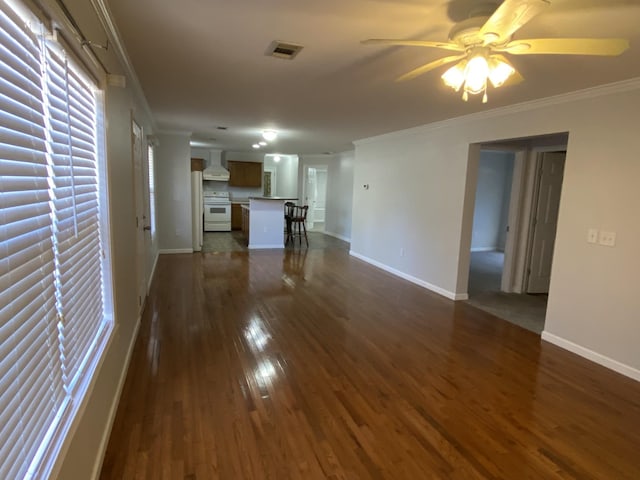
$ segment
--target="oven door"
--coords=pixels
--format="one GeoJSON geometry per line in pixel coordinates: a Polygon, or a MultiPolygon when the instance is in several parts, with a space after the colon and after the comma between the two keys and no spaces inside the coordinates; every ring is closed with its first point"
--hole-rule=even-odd
{"type": "Polygon", "coordinates": [[[220,203],[204,202],[204,231],[231,231],[231,207],[230,203],[220,203]]]}

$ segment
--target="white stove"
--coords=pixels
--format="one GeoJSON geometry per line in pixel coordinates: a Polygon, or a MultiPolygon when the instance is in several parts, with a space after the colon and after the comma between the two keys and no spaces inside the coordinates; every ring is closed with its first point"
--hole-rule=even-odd
{"type": "Polygon", "coordinates": [[[231,231],[231,203],[228,191],[203,191],[204,217],[204,231],[231,231]]]}

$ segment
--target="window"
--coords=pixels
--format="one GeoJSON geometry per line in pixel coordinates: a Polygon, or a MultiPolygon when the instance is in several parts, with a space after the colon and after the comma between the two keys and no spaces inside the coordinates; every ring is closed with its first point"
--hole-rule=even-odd
{"type": "Polygon", "coordinates": [[[154,153],[154,147],[151,143],[148,147],[148,170],[149,192],[149,204],[150,220],[151,234],[152,240],[155,236],[156,228],[156,214],[155,212],[156,208],[155,185],[155,180],[154,153]]]}
{"type": "Polygon", "coordinates": [[[48,475],[81,403],[113,327],[106,247],[103,243],[104,215],[104,184],[100,158],[101,95],[83,71],[67,58],[59,46],[34,34],[35,20],[29,18],[30,28],[26,27],[24,9],[19,14],[4,2],[0,6],[0,478],[42,478],[48,475]]]}

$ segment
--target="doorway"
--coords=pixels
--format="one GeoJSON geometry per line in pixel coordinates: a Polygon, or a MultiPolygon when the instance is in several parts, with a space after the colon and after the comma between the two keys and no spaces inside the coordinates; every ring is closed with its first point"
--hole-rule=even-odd
{"type": "Polygon", "coordinates": [[[263,172],[263,195],[267,197],[275,196],[276,192],[276,170],[272,167],[266,167],[265,165],[263,172]]]}
{"type": "Polygon", "coordinates": [[[306,166],[304,171],[303,192],[304,203],[309,206],[307,214],[307,230],[312,231],[324,231],[325,220],[326,216],[326,199],[328,175],[328,167],[325,165],[306,166]]]}
{"type": "Polygon", "coordinates": [[[505,251],[507,236],[511,192],[515,159],[515,152],[497,150],[481,149],[478,169],[471,246],[471,255],[468,292],[470,296],[474,295],[483,291],[500,291],[503,277],[505,251]]]}
{"type": "MultiPolygon", "coordinates": [[[[465,214],[465,221],[473,222],[469,229],[469,267],[467,281],[469,303],[498,317],[517,324],[538,334],[543,331],[556,230],[566,151],[567,134],[558,136],[542,137],[477,146],[470,150],[470,174],[468,181],[474,183],[472,216],[465,214]]],[[[467,194],[472,196],[469,184],[467,194]]]]}
{"type": "Polygon", "coordinates": [[[150,238],[146,239],[146,232],[151,230],[147,228],[147,222],[148,200],[145,201],[145,197],[148,199],[148,180],[146,179],[144,163],[144,139],[142,129],[133,119],[131,123],[132,134],[131,138],[132,144],[133,182],[136,234],[136,270],[137,298],[139,313],[141,315],[144,308],[147,292],[147,270],[146,266],[147,248],[150,238]]]}

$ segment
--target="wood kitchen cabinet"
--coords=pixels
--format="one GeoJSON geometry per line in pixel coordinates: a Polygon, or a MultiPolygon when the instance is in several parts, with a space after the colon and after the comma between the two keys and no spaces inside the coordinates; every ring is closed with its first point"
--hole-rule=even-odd
{"type": "Polygon", "coordinates": [[[228,183],[229,186],[250,187],[261,187],[262,183],[262,163],[254,162],[232,161],[231,160],[227,162],[230,175],[228,183]]]}
{"type": "Polygon", "coordinates": [[[242,230],[242,204],[238,203],[232,203],[231,208],[231,230],[242,230]]]}

